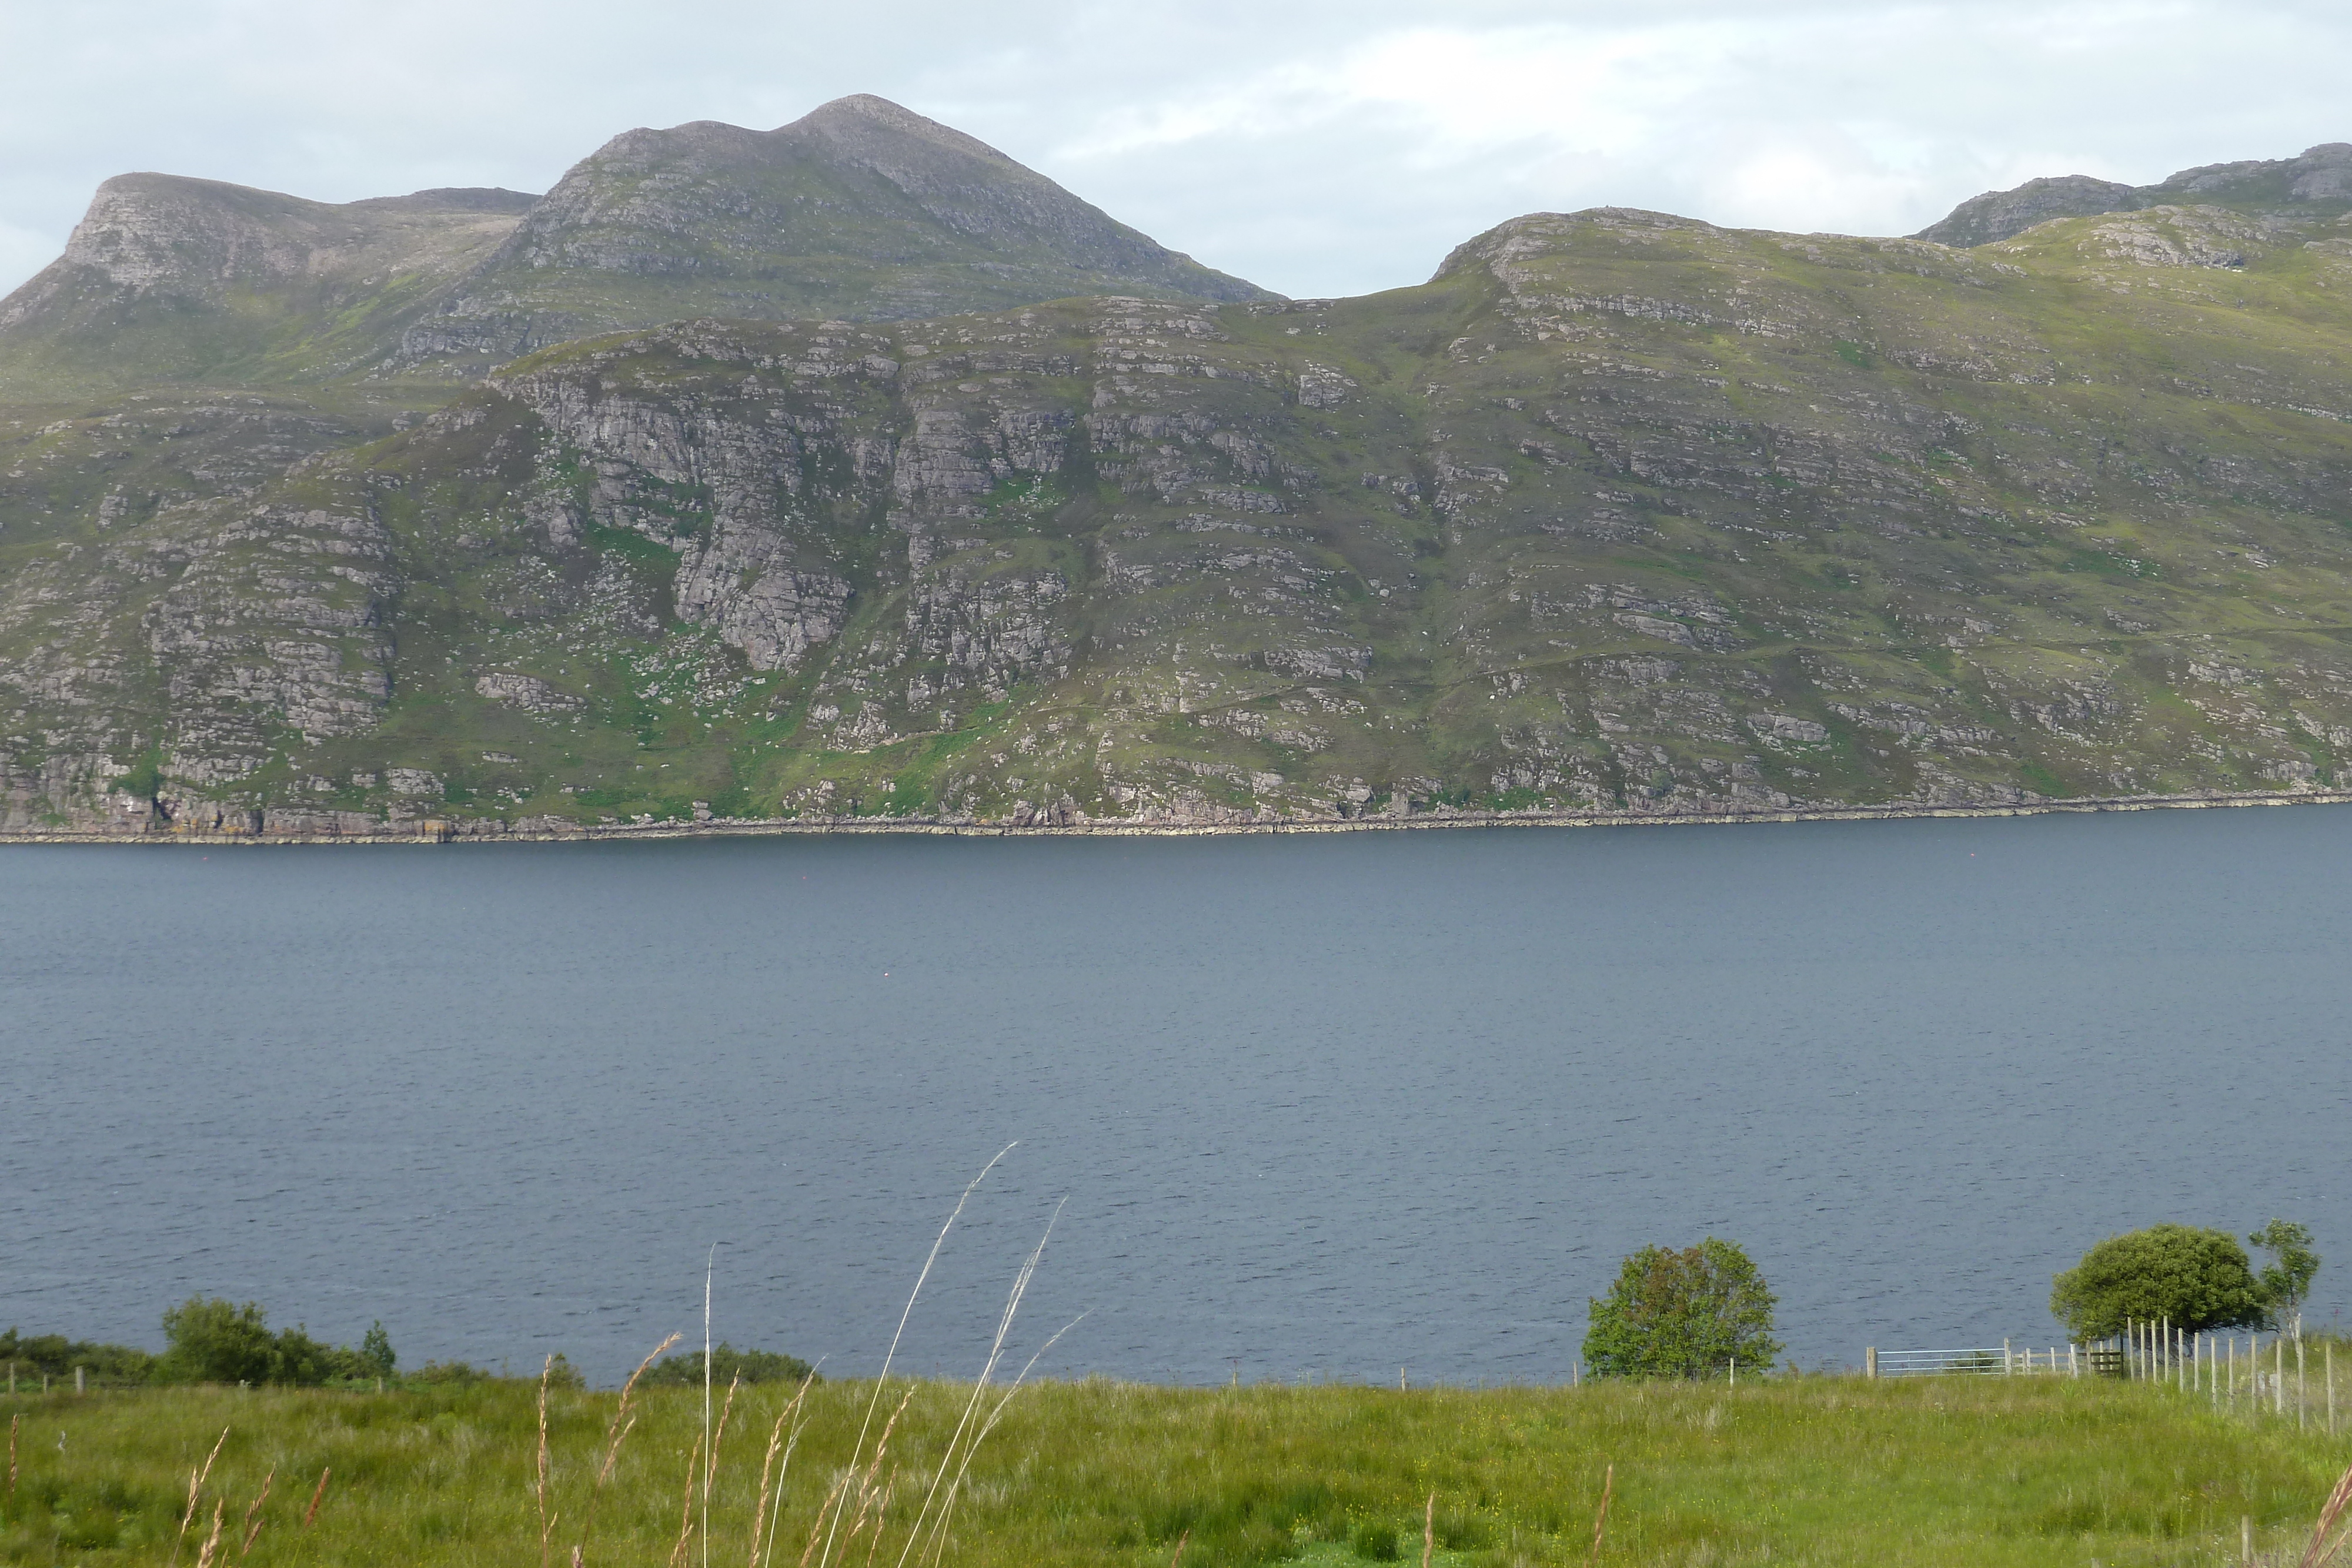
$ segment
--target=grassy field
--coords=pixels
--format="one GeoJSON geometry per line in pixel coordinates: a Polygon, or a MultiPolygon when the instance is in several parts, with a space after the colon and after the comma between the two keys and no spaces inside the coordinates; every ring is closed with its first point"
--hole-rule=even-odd
{"type": "MultiPolygon", "coordinates": [[[[2252,1518],[2263,1562],[2294,1563],[2352,1441],[2214,1416],[2194,1399],[2136,1385],[2041,1378],[1883,1381],[1808,1376],[1741,1385],[1626,1385],[1538,1389],[1391,1391],[1355,1386],[1177,1388],[1097,1381],[1035,1385],[1020,1393],[975,1458],[937,1561],[987,1564],[1169,1563],[1182,1541],[1184,1564],[1357,1561],[1391,1530],[1406,1561],[1419,1560],[1425,1500],[1435,1493],[1436,1561],[1449,1565],[1588,1563],[1607,1468],[1615,1475],[1601,1563],[1679,1564],[2199,1564],[2237,1562],[2242,1518],[2252,1518]]],[[[700,1533],[676,1556],[702,1422],[697,1391],[641,1391],[607,1484],[598,1487],[617,1395],[557,1391],[547,1404],[548,1524],[542,1532],[537,1385],[495,1383],[389,1393],[191,1389],[23,1396],[10,1403],[16,1437],[0,1560],[28,1563],[197,1563],[220,1513],[211,1563],[702,1563],[700,1533]],[[189,1530],[175,1548],[192,1476],[226,1428],[189,1530]],[[332,1471],[310,1527],[303,1523],[323,1469],[332,1471]]],[[[789,1388],[744,1389],[722,1440],[709,1502],[709,1562],[812,1563],[810,1529],[845,1464],[875,1385],[842,1381],[813,1389],[766,1558],[752,1546],[764,1451],[789,1388]]],[[[894,1383],[873,1419],[877,1433],[905,1398],[881,1463],[860,1463],[828,1559],[836,1563],[923,1563],[930,1548],[906,1545],[967,1387],[894,1383]]]]}

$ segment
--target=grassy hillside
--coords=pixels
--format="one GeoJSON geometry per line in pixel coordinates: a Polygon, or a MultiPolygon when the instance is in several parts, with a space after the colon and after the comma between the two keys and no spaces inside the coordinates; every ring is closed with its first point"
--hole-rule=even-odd
{"type": "MultiPolygon", "coordinates": [[[[2252,1521],[2262,1563],[2294,1562],[2352,1442],[2214,1416],[2186,1396],[2099,1380],[1785,1378],[1763,1384],[1408,1392],[1354,1387],[1179,1389],[1096,1382],[1036,1385],[1021,1394],[972,1466],[942,1562],[1013,1564],[1165,1564],[1183,1540],[1186,1564],[1360,1562],[1391,1531],[1407,1562],[1419,1559],[1426,1500],[1435,1493],[1436,1562],[1452,1565],[1588,1563],[1605,1469],[1615,1471],[1601,1563],[2140,1565],[2236,1563],[2242,1518],[2252,1521]]],[[[568,1562],[576,1542],[589,1563],[670,1562],[700,1418],[698,1392],[665,1389],[646,1396],[606,1487],[597,1489],[615,1396],[557,1392],[549,1409],[549,1528],[541,1548],[535,1385],[497,1383],[391,1395],[198,1390],[16,1398],[20,1475],[0,1507],[0,1560],[28,1564],[169,1562],[194,1470],[227,1428],[180,1560],[194,1562],[219,1504],[226,1558],[257,1521],[248,1563],[285,1564],[568,1562]],[[313,1525],[302,1523],[322,1469],[332,1472],[313,1525]]],[[[875,1427],[912,1390],[874,1482],[881,1521],[833,1561],[896,1562],[964,1395],[956,1385],[895,1385],[875,1427]]],[[[871,1385],[824,1383],[814,1391],[783,1488],[772,1561],[797,1563],[867,1405],[871,1385]]],[[[785,1391],[747,1389],[724,1437],[710,1506],[712,1562],[747,1562],[766,1443],[785,1391]]]]}
{"type": "Polygon", "coordinates": [[[198,459],[199,422],[131,402],[48,406],[0,430],[0,827],[200,822],[340,832],[430,817],[476,828],[737,818],[1218,823],[1489,810],[1642,816],[2343,789],[2352,777],[2352,220],[2338,199],[2277,208],[2163,205],[2061,221],[1982,248],[1747,232],[1619,209],[1519,218],[1462,247],[1431,284],[1352,300],[1231,303],[1087,299],[898,324],[696,322],[547,348],[391,435],[401,382],[232,411],[272,441],[279,478],[233,434],[198,459]]]}

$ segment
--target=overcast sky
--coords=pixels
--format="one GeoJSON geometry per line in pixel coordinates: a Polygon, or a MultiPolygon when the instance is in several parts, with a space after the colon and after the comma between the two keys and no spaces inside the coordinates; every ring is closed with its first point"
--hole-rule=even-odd
{"type": "Polygon", "coordinates": [[[537,192],[617,131],[707,118],[768,129],[846,92],[876,92],[978,136],[1173,247],[1291,296],[1352,294],[1421,281],[1460,240],[1517,213],[1614,204],[1664,209],[1731,225],[1878,234],[1916,230],[1970,194],[2042,174],[2081,172],[2143,183],[2192,163],[2288,155],[2317,141],[2352,140],[2352,8],[2336,0],[2001,0],[1906,5],[1881,0],[1475,0],[1408,5],[1385,0],[0,0],[0,290],[53,258],[100,180],[131,169],[206,176],[335,202],[437,185],[497,184],[537,192]]]}

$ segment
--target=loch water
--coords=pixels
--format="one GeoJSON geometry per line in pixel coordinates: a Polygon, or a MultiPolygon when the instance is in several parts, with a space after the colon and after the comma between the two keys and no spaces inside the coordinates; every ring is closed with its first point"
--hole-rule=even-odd
{"type": "Polygon", "coordinates": [[[970,1372],[1019,1261],[1063,1205],[1023,1320],[1024,1345],[1078,1318],[1039,1370],[1175,1380],[1563,1380],[1620,1256],[1643,1243],[1737,1239],[1779,1291],[1781,1334],[1802,1364],[1854,1365],[1864,1348],[2053,1343],[2050,1277],[2101,1236],[2167,1218],[2248,1230],[2277,1213],[2312,1225],[2325,1258],[2311,1319],[2351,1302],[2352,807],[1995,820],[1138,840],[815,838],[443,848],[5,848],[0,864],[0,1324],[157,1345],[162,1308],[196,1291],[264,1302],[275,1322],[351,1343],[381,1318],[407,1365],[448,1356],[530,1370],[552,1349],[608,1382],[672,1328],[698,1333],[708,1259],[719,1335],[871,1373],[940,1221],[971,1176],[1018,1139],[969,1206],[907,1331],[904,1369],[970,1372]]]}

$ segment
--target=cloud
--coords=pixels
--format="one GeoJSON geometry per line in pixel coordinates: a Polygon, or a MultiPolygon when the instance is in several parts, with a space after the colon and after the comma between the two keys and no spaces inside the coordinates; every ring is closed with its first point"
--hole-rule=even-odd
{"type": "Polygon", "coordinates": [[[75,6],[0,0],[0,288],[52,256],[99,180],[129,168],[165,169],[340,200],[445,183],[542,188],[609,136],[632,126],[710,118],[771,127],[845,91],[877,91],[981,136],[1177,248],[1290,294],[1351,293],[1418,281],[1461,239],[1519,212],[1611,204],[1661,208],[1740,225],[1887,233],[1916,229],[1975,192],[2062,172],[2147,182],[2189,163],[2286,154],[2352,133],[2335,74],[2352,40],[2352,12],[2299,0],[1984,0],[1888,5],[1881,0],[1655,0],[1642,8],[1582,0],[1118,4],[872,0],[866,5],[711,0],[654,8],[610,0],[415,0],[394,12],[355,0],[94,0],[75,6]]]}

